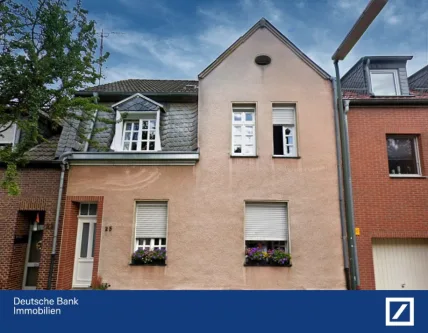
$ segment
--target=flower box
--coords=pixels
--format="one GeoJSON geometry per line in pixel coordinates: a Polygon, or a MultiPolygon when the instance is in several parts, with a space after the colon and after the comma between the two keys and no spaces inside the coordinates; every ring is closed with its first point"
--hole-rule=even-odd
{"type": "Polygon", "coordinates": [[[291,260],[291,255],[282,249],[276,249],[272,250],[264,251],[260,248],[247,248],[246,253],[245,266],[265,266],[288,267],[292,267],[291,260]]]}
{"type": "Polygon", "coordinates": [[[131,258],[131,265],[136,265],[157,266],[165,266],[166,264],[166,251],[165,249],[161,249],[155,248],[157,249],[139,249],[134,252],[131,258]]]}

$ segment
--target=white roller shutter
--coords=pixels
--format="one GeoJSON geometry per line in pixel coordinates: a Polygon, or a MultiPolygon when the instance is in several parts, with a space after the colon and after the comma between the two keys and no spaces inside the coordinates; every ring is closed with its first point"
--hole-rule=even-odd
{"type": "Polygon", "coordinates": [[[255,241],[259,240],[274,241],[284,241],[288,240],[288,232],[287,209],[286,203],[246,203],[245,210],[245,240],[250,240],[255,241]]]}
{"type": "Polygon", "coordinates": [[[166,238],[167,220],[167,202],[138,202],[136,208],[136,238],[166,238]]]}
{"type": "Polygon", "coordinates": [[[294,125],[295,123],[295,109],[290,107],[288,108],[283,107],[285,108],[275,108],[272,110],[273,120],[273,124],[276,125],[294,125]]]}

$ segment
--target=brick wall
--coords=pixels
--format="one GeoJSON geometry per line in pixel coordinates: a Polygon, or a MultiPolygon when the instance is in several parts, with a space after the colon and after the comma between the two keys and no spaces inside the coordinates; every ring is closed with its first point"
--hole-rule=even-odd
{"type": "Polygon", "coordinates": [[[372,251],[372,238],[428,238],[428,179],[421,178],[401,179],[390,178],[389,174],[386,141],[386,134],[419,134],[419,146],[423,175],[428,175],[428,108],[352,108],[348,114],[352,176],[355,213],[355,226],[360,228],[361,235],[357,236],[361,289],[375,289],[375,280],[372,251]]]}
{"type": "Polygon", "coordinates": [[[98,273],[99,256],[102,227],[103,197],[97,196],[67,196],[65,201],[64,216],[64,220],[62,228],[62,239],[60,253],[57,285],[57,289],[72,289],[73,275],[75,257],[76,241],[78,222],[79,206],[80,202],[93,202],[97,203],[97,215],[96,236],[94,254],[94,261],[92,277],[96,277],[98,273]]]}
{"type": "MultiPolygon", "coordinates": [[[[0,289],[21,289],[24,270],[24,265],[26,248],[26,244],[14,244],[14,240],[15,236],[22,236],[28,234],[29,226],[29,221],[25,217],[25,213],[38,211],[44,214],[45,229],[43,234],[39,272],[37,287],[39,289],[46,289],[50,260],[50,255],[52,246],[57,200],[60,177],[60,168],[27,168],[19,170],[19,182],[21,190],[21,194],[15,197],[7,195],[4,190],[0,189],[0,233],[2,237],[0,244],[0,289]]],[[[54,269],[53,289],[55,287],[55,278],[57,270],[57,262],[54,269]]],[[[57,249],[58,252],[61,239],[59,234],[57,249]]],[[[3,177],[4,169],[0,169],[0,177],[3,177]]],[[[64,182],[65,187],[67,183],[67,175],[64,182]]],[[[62,215],[60,218],[60,231],[61,229],[62,215]]]]}

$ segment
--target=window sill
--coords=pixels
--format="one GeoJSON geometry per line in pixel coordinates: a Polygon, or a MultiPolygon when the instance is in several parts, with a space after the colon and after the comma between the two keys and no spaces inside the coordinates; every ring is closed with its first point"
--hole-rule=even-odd
{"type": "Polygon", "coordinates": [[[272,158],[288,159],[299,159],[302,157],[298,156],[288,156],[276,155],[272,155],[272,158]]]}
{"type": "Polygon", "coordinates": [[[426,176],[418,175],[391,175],[390,173],[389,177],[393,179],[395,178],[396,179],[424,179],[428,178],[426,176]]]}
{"type": "Polygon", "coordinates": [[[266,264],[262,264],[244,263],[244,267],[273,267],[284,268],[288,268],[292,267],[292,265],[291,263],[286,265],[282,265],[266,264]]]}
{"type": "Polygon", "coordinates": [[[230,155],[231,158],[258,158],[258,155],[230,155]]]}

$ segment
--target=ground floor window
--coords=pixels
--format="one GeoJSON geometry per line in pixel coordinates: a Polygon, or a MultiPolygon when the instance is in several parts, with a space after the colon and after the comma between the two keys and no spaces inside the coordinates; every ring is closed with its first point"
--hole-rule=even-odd
{"type": "Polygon", "coordinates": [[[252,265],[287,266],[291,265],[291,257],[289,253],[289,236],[287,203],[281,202],[247,202],[245,206],[245,265],[252,265]]]}

